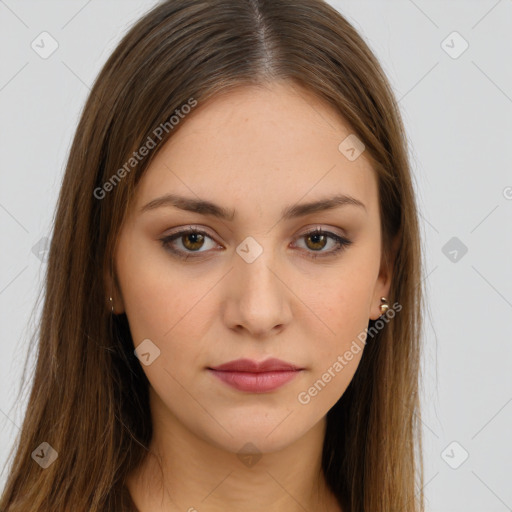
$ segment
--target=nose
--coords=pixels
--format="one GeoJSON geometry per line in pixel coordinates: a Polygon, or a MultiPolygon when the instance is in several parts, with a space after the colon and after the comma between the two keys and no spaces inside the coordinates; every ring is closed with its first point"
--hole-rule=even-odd
{"type": "Polygon", "coordinates": [[[290,300],[293,295],[286,282],[286,277],[269,250],[264,250],[254,261],[250,262],[237,254],[235,254],[233,270],[229,274],[229,284],[226,298],[225,319],[227,325],[232,329],[240,331],[245,330],[254,338],[263,338],[281,331],[290,321],[292,316],[290,300]]]}

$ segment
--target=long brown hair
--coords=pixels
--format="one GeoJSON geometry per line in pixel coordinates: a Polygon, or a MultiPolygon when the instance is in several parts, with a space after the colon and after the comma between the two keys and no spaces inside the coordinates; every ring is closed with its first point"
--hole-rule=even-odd
{"type": "Polygon", "coordinates": [[[373,328],[356,374],[345,393],[328,413],[322,465],[326,480],[346,512],[423,511],[422,468],[419,406],[420,342],[422,327],[421,255],[417,211],[401,116],[391,88],[377,60],[363,39],[339,12],[321,0],[169,0],[155,6],[130,29],[101,70],[82,113],[71,148],[56,210],[45,281],[44,305],[37,334],[38,350],[30,397],[0,504],[0,511],[108,511],[133,510],[124,479],[147,455],[152,429],[148,400],[148,382],[136,356],[125,315],[110,315],[107,285],[117,237],[138,182],[160,148],[187,120],[169,121],[185,104],[199,103],[235,87],[285,80],[309,89],[339,112],[365,146],[378,180],[384,257],[392,256],[392,240],[397,240],[389,301],[401,304],[401,312],[382,327],[369,320],[369,329],[373,328]],[[30,455],[45,442],[59,454],[56,460],[44,470],[30,455]],[[150,139],[158,144],[143,157],[137,152],[150,139]]]}

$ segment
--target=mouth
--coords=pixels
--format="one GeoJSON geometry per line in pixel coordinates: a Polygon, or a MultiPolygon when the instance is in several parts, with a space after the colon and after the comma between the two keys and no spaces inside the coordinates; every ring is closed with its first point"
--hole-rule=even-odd
{"type": "Polygon", "coordinates": [[[279,388],[296,377],[304,371],[305,369],[294,364],[272,358],[262,362],[246,359],[241,359],[233,361],[214,367],[208,367],[207,370],[222,382],[240,391],[258,393],[269,392],[279,388]]]}

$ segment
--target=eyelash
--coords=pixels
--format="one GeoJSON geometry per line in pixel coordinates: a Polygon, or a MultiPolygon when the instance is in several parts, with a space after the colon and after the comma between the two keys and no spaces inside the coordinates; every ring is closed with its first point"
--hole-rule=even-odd
{"type": "MultiPolygon", "coordinates": [[[[175,233],[160,239],[164,248],[178,257],[184,259],[200,257],[201,254],[208,251],[193,251],[183,252],[172,247],[171,243],[175,240],[189,234],[201,234],[211,239],[213,238],[204,231],[193,228],[189,228],[175,233]]],[[[305,251],[311,254],[307,255],[312,259],[327,257],[331,256],[345,249],[352,244],[352,241],[346,238],[331,232],[317,228],[301,235],[299,238],[316,235],[326,235],[337,243],[337,248],[325,252],[313,251],[305,251]]]]}

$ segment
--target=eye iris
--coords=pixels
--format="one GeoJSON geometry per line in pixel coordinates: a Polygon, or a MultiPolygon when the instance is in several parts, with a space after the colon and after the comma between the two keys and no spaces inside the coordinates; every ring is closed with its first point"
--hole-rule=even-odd
{"type": "Polygon", "coordinates": [[[204,242],[204,236],[199,233],[189,233],[187,234],[182,236],[183,246],[190,250],[195,250],[200,249],[204,242]],[[188,243],[189,239],[193,240],[191,244],[188,243]],[[199,246],[195,246],[194,244],[199,244],[199,246]]]}
{"type": "Polygon", "coordinates": [[[313,244],[317,244],[320,243],[321,245],[320,247],[316,246],[317,247],[309,247],[316,250],[321,249],[325,247],[326,239],[325,235],[319,234],[311,234],[306,237],[306,240],[313,240],[313,244]]]}

